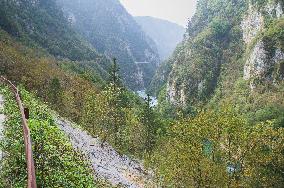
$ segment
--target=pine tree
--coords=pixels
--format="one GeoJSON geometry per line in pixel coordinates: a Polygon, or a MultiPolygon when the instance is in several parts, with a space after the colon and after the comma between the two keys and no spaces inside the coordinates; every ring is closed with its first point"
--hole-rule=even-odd
{"type": "Polygon", "coordinates": [[[155,144],[157,128],[157,123],[155,119],[155,115],[153,109],[151,105],[151,99],[149,94],[147,94],[147,98],[145,100],[145,104],[142,113],[142,123],[144,124],[145,128],[145,139],[146,141],[145,146],[145,150],[148,154],[152,151],[155,144]]]}
{"type": "Polygon", "coordinates": [[[118,59],[114,58],[113,59],[113,63],[110,70],[109,75],[110,75],[109,82],[111,86],[112,86],[114,91],[115,91],[121,87],[122,87],[121,79],[119,75],[119,71],[120,69],[118,65],[116,60],[118,59]]]}
{"type": "Polygon", "coordinates": [[[110,95],[109,98],[109,105],[110,109],[109,110],[110,122],[114,136],[114,143],[117,147],[120,142],[119,141],[119,130],[123,122],[123,117],[121,104],[122,88],[122,83],[119,74],[119,67],[117,63],[116,58],[113,58],[113,63],[110,70],[109,74],[110,76],[108,90],[110,95]]]}

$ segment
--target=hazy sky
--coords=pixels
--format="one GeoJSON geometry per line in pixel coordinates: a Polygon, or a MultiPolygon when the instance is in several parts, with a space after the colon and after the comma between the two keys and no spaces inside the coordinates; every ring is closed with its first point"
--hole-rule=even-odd
{"type": "Polygon", "coordinates": [[[197,0],[120,0],[121,2],[125,7],[128,11],[128,12],[134,16],[150,16],[165,19],[179,24],[185,27],[187,24],[188,18],[189,18],[194,14],[197,0]]]}

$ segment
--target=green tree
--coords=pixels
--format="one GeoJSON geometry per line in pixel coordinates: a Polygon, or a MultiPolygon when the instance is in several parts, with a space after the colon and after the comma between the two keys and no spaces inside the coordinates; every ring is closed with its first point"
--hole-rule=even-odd
{"type": "Polygon", "coordinates": [[[62,90],[60,82],[58,78],[53,78],[50,83],[49,90],[49,94],[48,92],[49,98],[49,102],[50,100],[51,104],[57,104],[54,106],[60,106],[62,103],[61,99],[62,95],[62,90]]]}
{"type": "Polygon", "coordinates": [[[109,74],[110,75],[109,78],[109,82],[111,86],[112,86],[114,91],[119,88],[123,86],[122,85],[121,79],[119,75],[119,73],[120,69],[118,64],[116,58],[113,58],[113,62],[110,69],[109,74]]]}
{"type": "Polygon", "coordinates": [[[169,131],[168,135],[163,139],[163,143],[155,153],[154,160],[155,164],[159,164],[161,174],[164,176],[164,185],[173,185],[173,187],[209,187],[213,185],[217,187],[240,187],[247,186],[252,187],[256,186],[261,187],[281,187],[283,180],[281,173],[284,160],[282,153],[283,149],[283,137],[284,135],[283,128],[274,128],[272,122],[260,123],[256,125],[250,125],[244,118],[240,116],[230,107],[224,106],[221,110],[202,112],[193,119],[185,119],[172,124],[169,131]]]}
{"type": "Polygon", "coordinates": [[[149,94],[147,94],[147,98],[145,99],[145,103],[143,106],[142,112],[141,115],[141,121],[142,123],[145,127],[145,150],[148,154],[152,151],[154,146],[156,142],[156,138],[157,130],[158,127],[155,114],[151,105],[151,99],[149,94]]]}

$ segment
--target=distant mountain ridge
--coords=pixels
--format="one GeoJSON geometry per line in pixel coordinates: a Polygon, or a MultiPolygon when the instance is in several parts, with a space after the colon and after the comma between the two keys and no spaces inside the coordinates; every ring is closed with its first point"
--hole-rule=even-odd
{"type": "Polygon", "coordinates": [[[130,14],[125,9],[118,0],[98,0],[94,1],[88,0],[20,0],[6,1],[0,1],[0,28],[8,33],[14,38],[21,42],[26,46],[42,50],[58,59],[69,59],[82,66],[94,67],[99,72],[107,72],[110,66],[110,59],[116,58],[120,66],[120,73],[125,85],[134,90],[144,89],[150,82],[160,61],[156,45],[145,33],[130,14]],[[150,62],[146,64],[137,64],[134,62],[150,62]]]}
{"type": "Polygon", "coordinates": [[[160,61],[156,45],[155,44],[150,37],[148,37],[134,19],[119,2],[118,0],[98,0],[94,1],[88,0],[57,0],[58,4],[62,9],[71,26],[76,30],[87,40],[101,53],[111,57],[116,57],[121,68],[122,77],[127,85],[132,89],[141,89],[149,84],[155,72],[156,68],[160,61]],[[135,64],[135,62],[151,62],[148,64],[135,64]]]}
{"type": "Polygon", "coordinates": [[[139,17],[135,17],[136,22],[139,24],[146,33],[149,36],[153,39],[157,46],[159,54],[161,59],[164,60],[171,56],[171,55],[178,44],[182,41],[184,33],[185,33],[185,28],[175,23],[165,20],[148,16],[137,16],[139,17]]]}

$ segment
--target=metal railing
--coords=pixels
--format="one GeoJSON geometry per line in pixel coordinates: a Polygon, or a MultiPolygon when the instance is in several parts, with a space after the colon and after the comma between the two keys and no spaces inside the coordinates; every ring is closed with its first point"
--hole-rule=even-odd
{"type": "Polygon", "coordinates": [[[4,77],[2,76],[0,76],[0,82],[1,82],[9,86],[13,93],[17,102],[21,115],[22,123],[23,133],[25,148],[25,152],[27,165],[28,181],[28,188],[36,188],[36,183],[35,168],[34,164],[32,148],[32,144],[31,139],[30,132],[27,121],[24,108],[22,102],[20,98],[19,92],[16,86],[10,81],[4,77]]]}

